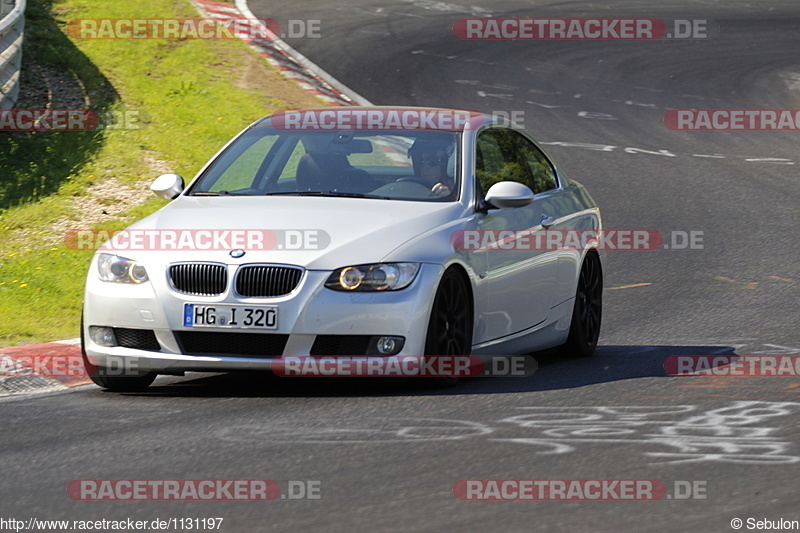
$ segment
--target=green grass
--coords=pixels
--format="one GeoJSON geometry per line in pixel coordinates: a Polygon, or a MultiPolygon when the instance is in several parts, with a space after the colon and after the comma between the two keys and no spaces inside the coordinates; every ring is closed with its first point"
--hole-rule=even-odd
{"type": "MultiPolygon", "coordinates": [[[[29,202],[58,191],[66,178],[78,170],[102,146],[103,133],[99,131],[89,132],[40,132],[0,134],[0,210],[29,202]]],[[[45,69],[70,71],[78,74],[96,110],[101,113],[109,109],[119,99],[113,88],[92,62],[75,47],[60,30],[56,22],[49,14],[49,1],[34,0],[27,3],[26,16],[25,40],[23,49],[24,65],[29,65],[33,62],[45,69]]],[[[42,91],[47,89],[25,69],[22,81],[41,86],[42,91]]],[[[41,107],[43,103],[36,102],[36,107],[41,107]]],[[[19,107],[27,107],[23,101],[19,107]]]]}
{"type": "MultiPolygon", "coordinates": [[[[241,55],[250,53],[242,42],[231,40],[71,40],[64,31],[67,20],[83,18],[149,18],[194,17],[198,15],[187,0],[137,0],[133,2],[109,2],[105,0],[28,0],[24,64],[31,60],[71,72],[83,83],[96,111],[134,112],[139,117],[139,129],[108,129],[91,132],[0,133],[0,346],[78,337],[83,284],[92,252],[68,249],[52,226],[66,217],[77,221],[80,214],[70,200],[87,194],[87,188],[112,178],[126,185],[158,175],[142,160],[146,154],[166,163],[188,180],[231,136],[256,119],[288,105],[264,96],[261,91],[238,87],[231,79],[241,55]]],[[[123,227],[166,203],[152,196],[147,202],[130,209],[125,218],[102,224],[102,228],[123,227]]],[[[104,198],[104,205],[113,206],[116,202],[104,198]]]]}

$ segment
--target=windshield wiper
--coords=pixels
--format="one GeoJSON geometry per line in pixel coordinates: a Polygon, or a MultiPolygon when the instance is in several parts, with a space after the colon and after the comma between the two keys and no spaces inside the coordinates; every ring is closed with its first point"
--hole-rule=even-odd
{"type": "Polygon", "coordinates": [[[250,195],[242,193],[235,192],[231,192],[226,190],[220,190],[222,191],[215,192],[199,191],[192,194],[194,196],[250,196],[250,195]]]}
{"type": "Polygon", "coordinates": [[[320,194],[323,196],[346,197],[359,198],[380,199],[384,199],[388,200],[392,197],[376,195],[359,193],[349,192],[325,191],[320,194]]]}
{"type": "Polygon", "coordinates": [[[349,192],[327,191],[291,191],[293,192],[284,191],[282,192],[275,192],[265,193],[265,195],[285,195],[308,196],[335,197],[365,198],[374,199],[391,199],[391,197],[359,193],[349,192]]]}

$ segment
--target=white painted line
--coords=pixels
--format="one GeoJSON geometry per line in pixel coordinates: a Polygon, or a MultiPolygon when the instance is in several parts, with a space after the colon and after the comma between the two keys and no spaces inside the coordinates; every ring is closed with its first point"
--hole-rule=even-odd
{"type": "Polygon", "coordinates": [[[559,105],[549,105],[541,103],[539,103],[531,101],[527,101],[525,102],[531,104],[535,105],[549,109],[560,108],[568,107],[569,106],[559,105]]]}
{"type": "Polygon", "coordinates": [[[795,163],[789,159],[783,158],[748,158],[744,160],[747,162],[759,162],[777,164],[790,165],[794,165],[795,163]]]}
{"type": "Polygon", "coordinates": [[[52,341],[53,343],[70,345],[73,346],[80,346],[81,342],[81,340],[79,336],[78,338],[68,339],[64,340],[52,341]]]}
{"type": "Polygon", "coordinates": [[[630,154],[635,154],[637,153],[655,155],[660,155],[670,157],[676,157],[676,155],[672,153],[667,150],[661,149],[656,151],[637,148],[631,147],[624,148],[624,152],[630,154]]]}
{"type": "Polygon", "coordinates": [[[582,118],[601,120],[619,120],[615,116],[605,113],[594,112],[588,111],[579,111],[577,115],[582,118]]]}

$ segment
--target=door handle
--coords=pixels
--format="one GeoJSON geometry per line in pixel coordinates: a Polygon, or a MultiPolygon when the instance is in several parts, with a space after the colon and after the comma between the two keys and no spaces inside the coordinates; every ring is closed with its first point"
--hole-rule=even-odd
{"type": "Polygon", "coordinates": [[[555,218],[551,216],[547,215],[543,215],[542,219],[540,223],[545,229],[549,229],[555,222],[555,218]]]}

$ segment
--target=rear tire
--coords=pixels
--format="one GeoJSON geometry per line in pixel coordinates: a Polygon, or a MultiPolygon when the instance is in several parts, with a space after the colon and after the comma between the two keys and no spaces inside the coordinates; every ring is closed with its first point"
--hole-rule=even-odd
{"type": "Polygon", "coordinates": [[[88,359],[85,349],[84,318],[82,313],[81,322],[81,352],[84,366],[89,377],[96,385],[108,390],[118,392],[132,392],[145,390],[150,386],[157,376],[158,373],[125,371],[125,375],[119,375],[121,371],[117,370],[112,370],[92,364],[88,359]]]}
{"type": "Polygon", "coordinates": [[[603,283],[601,266],[599,258],[595,253],[588,253],[585,259],[580,272],[573,310],[569,334],[566,343],[559,347],[559,353],[564,356],[575,357],[587,357],[593,355],[597,346],[600,332],[602,313],[602,295],[603,283]]]}

